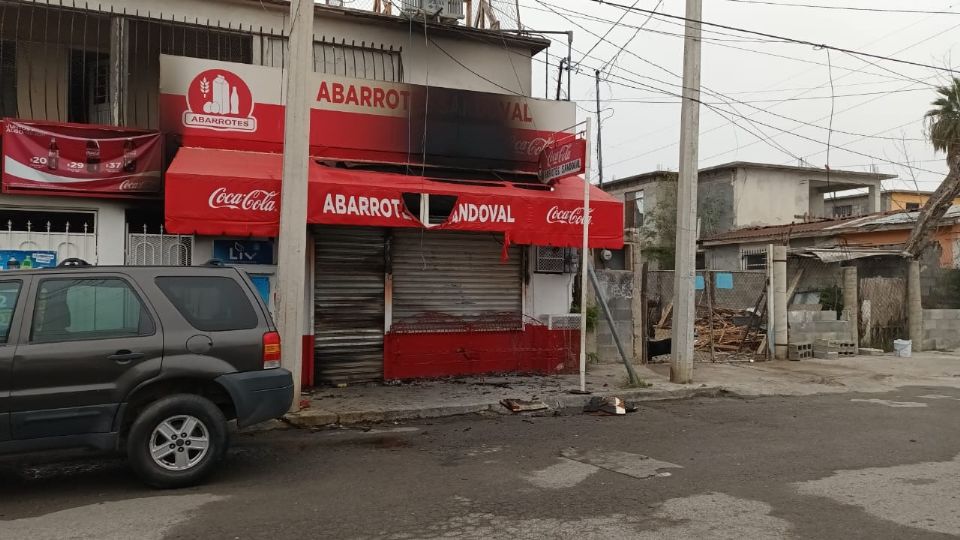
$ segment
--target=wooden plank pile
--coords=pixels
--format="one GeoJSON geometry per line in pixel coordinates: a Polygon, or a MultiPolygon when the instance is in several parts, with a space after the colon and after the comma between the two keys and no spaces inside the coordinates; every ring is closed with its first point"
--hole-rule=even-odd
{"type": "Polygon", "coordinates": [[[711,350],[711,342],[715,351],[723,353],[752,352],[758,351],[765,339],[765,334],[755,320],[753,325],[748,324],[750,320],[757,316],[750,311],[722,308],[714,308],[712,329],[709,314],[697,318],[695,325],[696,337],[695,346],[697,350],[707,351],[711,350]]]}

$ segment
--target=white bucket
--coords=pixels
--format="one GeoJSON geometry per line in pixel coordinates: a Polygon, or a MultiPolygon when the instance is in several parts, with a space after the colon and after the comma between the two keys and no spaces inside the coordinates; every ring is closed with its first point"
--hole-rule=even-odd
{"type": "Polygon", "coordinates": [[[911,357],[912,351],[912,340],[899,340],[894,340],[893,344],[895,355],[898,357],[908,358],[911,357]]]}

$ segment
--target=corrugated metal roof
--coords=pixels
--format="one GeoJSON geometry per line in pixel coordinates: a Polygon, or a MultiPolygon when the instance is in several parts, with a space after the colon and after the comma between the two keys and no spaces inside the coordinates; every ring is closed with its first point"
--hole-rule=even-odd
{"type": "MultiPolygon", "coordinates": [[[[857,229],[872,229],[886,227],[910,227],[917,219],[919,211],[909,212],[902,212],[898,211],[859,217],[774,226],[747,228],[730,231],[701,239],[703,243],[729,244],[773,238],[790,238],[816,236],[827,236],[843,232],[851,232],[857,229]]],[[[947,221],[960,219],[960,205],[953,205],[945,214],[942,220],[947,221]]]]}

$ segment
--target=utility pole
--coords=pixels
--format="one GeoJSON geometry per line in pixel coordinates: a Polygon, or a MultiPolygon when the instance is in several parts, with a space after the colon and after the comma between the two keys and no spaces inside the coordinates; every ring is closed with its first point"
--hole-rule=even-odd
{"type": "Polygon", "coordinates": [[[290,0],[289,59],[286,76],[286,98],[282,177],[277,282],[277,321],[281,336],[281,366],[292,372],[294,385],[293,411],[299,409],[302,367],[302,339],[305,317],[306,229],[310,125],[308,81],[313,69],[314,0],[290,0]]]}
{"type": "Polygon", "coordinates": [[[596,94],[597,133],[597,158],[598,184],[602,190],[603,184],[602,150],[602,127],[601,120],[600,97],[600,69],[595,70],[596,94]]]}
{"type": "Polygon", "coordinates": [[[701,29],[702,7],[701,0],[686,0],[686,13],[681,120],[679,175],[677,193],[677,220],[675,264],[675,282],[672,332],[671,383],[692,383],[694,344],[696,255],[699,124],[701,49],[701,29]]]}

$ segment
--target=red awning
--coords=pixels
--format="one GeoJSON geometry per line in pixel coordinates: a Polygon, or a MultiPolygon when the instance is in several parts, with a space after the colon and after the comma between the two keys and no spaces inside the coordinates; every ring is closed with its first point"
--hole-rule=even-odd
{"type": "MultiPolygon", "coordinates": [[[[445,195],[457,198],[446,222],[429,227],[444,230],[490,231],[504,233],[510,243],[574,247],[582,245],[583,181],[577,177],[560,180],[551,188],[536,186],[523,187],[507,182],[466,183],[387,173],[338,169],[310,162],[307,223],[316,224],[423,228],[417,208],[407,210],[403,194],[445,195]]],[[[275,237],[279,229],[280,182],[282,167],[282,155],[182,147],[165,175],[165,213],[167,230],[180,234],[275,237]]],[[[591,185],[591,208],[590,247],[619,248],[623,246],[623,203],[591,185]]]]}

